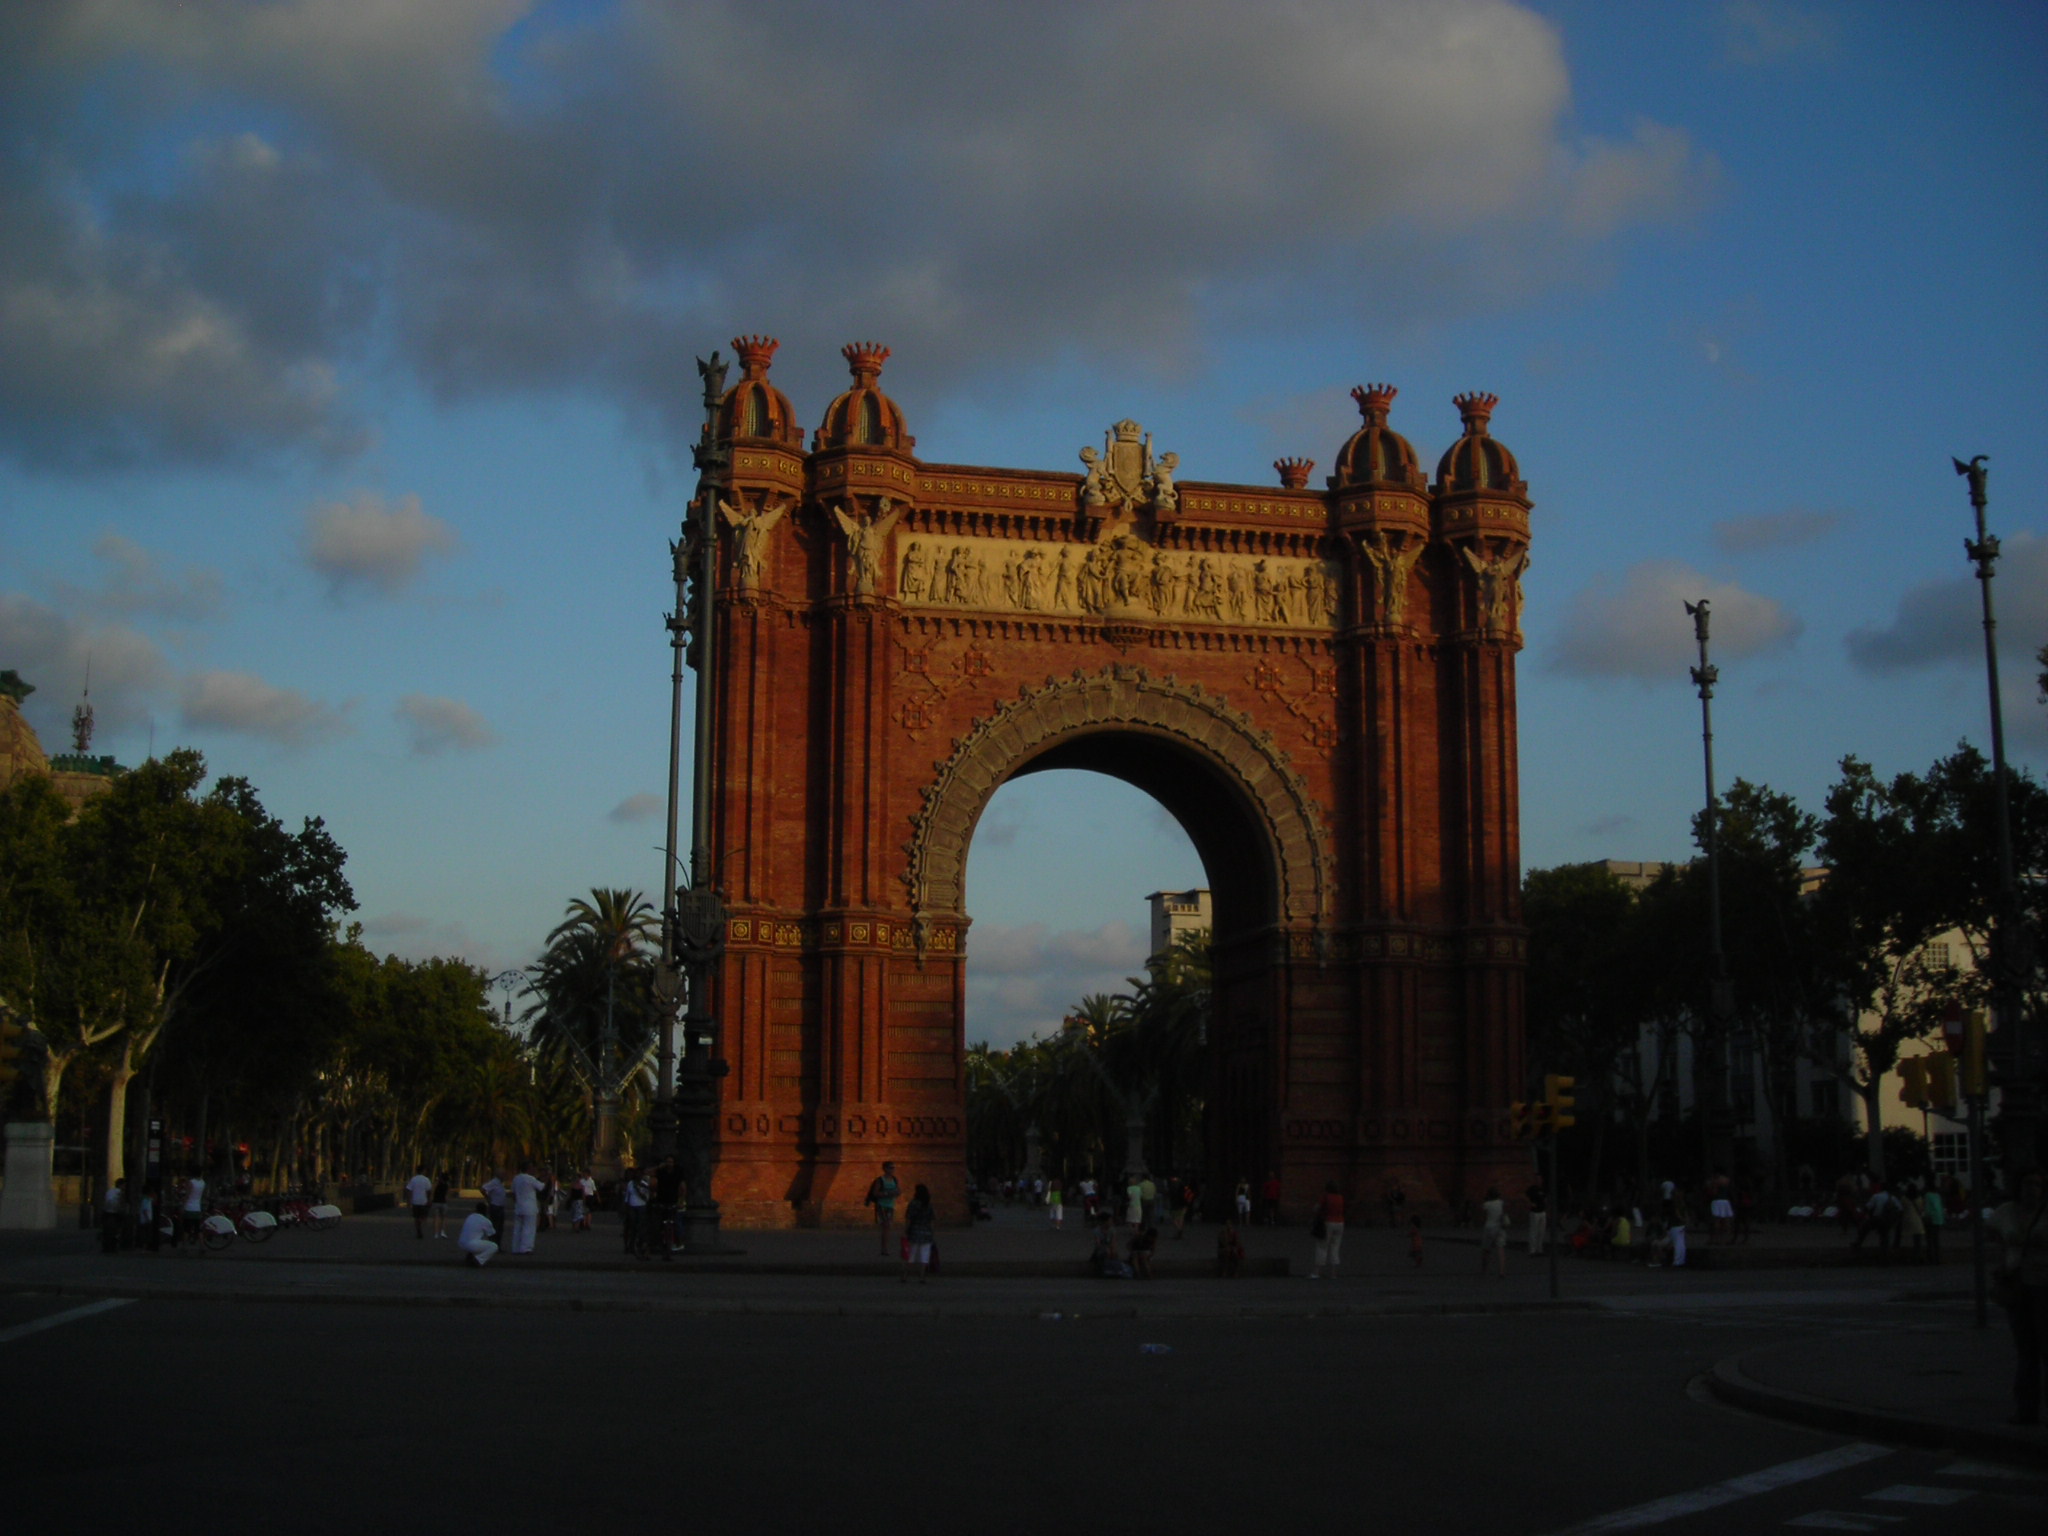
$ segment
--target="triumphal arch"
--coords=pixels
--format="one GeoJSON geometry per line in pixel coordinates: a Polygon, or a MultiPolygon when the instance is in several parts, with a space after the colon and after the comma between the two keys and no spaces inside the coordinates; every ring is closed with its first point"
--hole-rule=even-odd
{"type": "Polygon", "coordinates": [[[866,343],[843,349],[853,377],[810,434],[769,376],[775,341],[746,336],[735,343],[743,371],[710,426],[726,449],[713,706],[712,870],[730,911],[714,999],[730,1073],[721,1084],[717,1196],[740,1225],[862,1221],[867,1186],[885,1157],[957,1215],[964,1207],[965,860],[978,817],[1004,781],[1039,769],[1097,769],[1148,791],[1187,829],[1214,889],[1216,986],[1208,1163],[1214,1181],[1278,1174],[1295,1212],[1335,1177],[1356,1198],[1376,1198],[1395,1179],[1422,1205],[1479,1195],[1518,1167],[1505,1116],[1522,1089],[1524,933],[1520,925],[1515,663],[1531,507],[1513,455],[1488,433],[1494,396],[1458,396],[1462,430],[1430,476],[1389,421],[1393,387],[1355,389],[1363,420],[1318,488],[1308,458],[1281,459],[1272,486],[1202,481],[1197,444],[1156,445],[1136,421],[1116,421],[1079,451],[1079,471],[998,469],[925,460],[879,378],[889,350],[866,343]]]}

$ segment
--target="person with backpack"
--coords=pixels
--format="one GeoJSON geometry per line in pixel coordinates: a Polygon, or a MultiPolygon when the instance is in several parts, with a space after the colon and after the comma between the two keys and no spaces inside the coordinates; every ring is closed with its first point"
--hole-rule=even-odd
{"type": "Polygon", "coordinates": [[[893,1161],[884,1161],[882,1173],[873,1180],[865,1196],[865,1203],[874,1208],[879,1232],[879,1251],[882,1256],[888,1257],[890,1252],[890,1238],[900,1188],[893,1161]]]}

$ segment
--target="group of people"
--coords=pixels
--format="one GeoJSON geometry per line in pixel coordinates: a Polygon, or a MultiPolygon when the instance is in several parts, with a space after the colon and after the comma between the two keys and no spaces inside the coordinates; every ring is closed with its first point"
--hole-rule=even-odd
{"type": "MultiPolygon", "coordinates": [[[[597,1185],[589,1169],[570,1179],[559,1178],[551,1171],[537,1174],[532,1162],[524,1162],[508,1180],[503,1170],[494,1170],[481,1186],[479,1199],[464,1217],[454,1240],[465,1264],[480,1269],[501,1253],[516,1255],[533,1253],[538,1231],[557,1225],[565,1200],[572,1232],[589,1231],[597,1197],[597,1185]]],[[[422,1163],[405,1185],[405,1195],[418,1240],[447,1238],[447,1217],[454,1180],[446,1170],[430,1174],[422,1163]]]]}
{"type": "MultiPolygon", "coordinates": [[[[935,1207],[928,1186],[917,1182],[903,1214],[903,1230],[895,1242],[902,1267],[899,1279],[906,1284],[914,1273],[922,1285],[938,1274],[935,1207]]],[[[891,1160],[869,1184],[863,1203],[873,1210],[879,1236],[881,1257],[890,1257],[892,1235],[902,1188],[891,1160]]]]}
{"type": "Polygon", "coordinates": [[[117,1177],[101,1198],[99,1222],[102,1250],[111,1254],[121,1247],[138,1244],[152,1252],[159,1252],[167,1235],[176,1243],[197,1243],[208,1208],[208,1180],[196,1171],[173,1181],[167,1202],[162,1181],[151,1178],[132,1196],[127,1177],[117,1177]]]}
{"type": "Polygon", "coordinates": [[[1963,1191],[1954,1177],[1888,1182],[1865,1171],[1843,1177],[1836,1186],[1836,1214],[1842,1228],[1852,1234],[1849,1246],[1860,1249],[1874,1235],[1878,1253],[1910,1254],[1916,1261],[1940,1264],[1942,1238],[1952,1210],[1964,1209],[1963,1191]]]}

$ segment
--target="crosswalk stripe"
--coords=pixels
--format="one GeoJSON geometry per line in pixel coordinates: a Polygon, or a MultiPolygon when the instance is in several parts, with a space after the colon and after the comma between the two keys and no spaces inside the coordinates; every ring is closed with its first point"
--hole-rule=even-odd
{"type": "Polygon", "coordinates": [[[1857,1442],[1682,1494],[1673,1495],[1606,1515],[1570,1528],[1558,1536],[1602,1536],[1606,1533],[1635,1530],[1663,1523],[1811,1479],[1820,1478],[1894,1453],[1889,1447],[1857,1442]]]}
{"type": "Polygon", "coordinates": [[[110,1298],[86,1304],[6,1329],[0,1331],[0,1345],[70,1322],[132,1304],[135,1298],[110,1298]]]}

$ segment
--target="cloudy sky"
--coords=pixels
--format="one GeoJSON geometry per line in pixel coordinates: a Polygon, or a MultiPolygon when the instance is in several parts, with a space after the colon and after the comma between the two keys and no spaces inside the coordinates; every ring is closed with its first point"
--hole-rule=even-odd
{"type": "MultiPolygon", "coordinates": [[[[1393,421],[1431,462],[1457,433],[1454,392],[1487,388],[1537,501],[1521,694],[1526,859],[1683,857],[1700,775],[1686,598],[1714,599],[1720,768],[1817,800],[1845,752],[1903,771],[1989,732],[1966,497],[1950,456],[1989,453],[2012,751],[2037,773],[2048,763],[2048,723],[2025,659],[2048,638],[2048,323],[2048,11],[2035,4],[1409,0],[873,5],[667,0],[52,0],[0,9],[0,660],[40,686],[28,713],[54,747],[90,668],[102,749],[130,763],[179,743],[254,781],[274,812],[324,815],[345,846],[373,945],[520,965],[578,892],[657,883],[666,722],[666,547],[689,493],[697,356],[747,330],[782,338],[775,378],[814,421],[843,378],[839,344],[872,336],[895,348],[885,380],[931,459],[1060,469],[1125,414],[1181,455],[1183,477],[1271,483],[1278,455],[1330,460],[1354,423],[1353,384],[1397,384],[1393,421]]],[[[1110,780],[1059,772],[1000,791],[972,848],[972,1038],[1016,1039],[1139,966],[1148,891],[1203,882],[1188,841],[1153,803],[1110,780]]]]}

